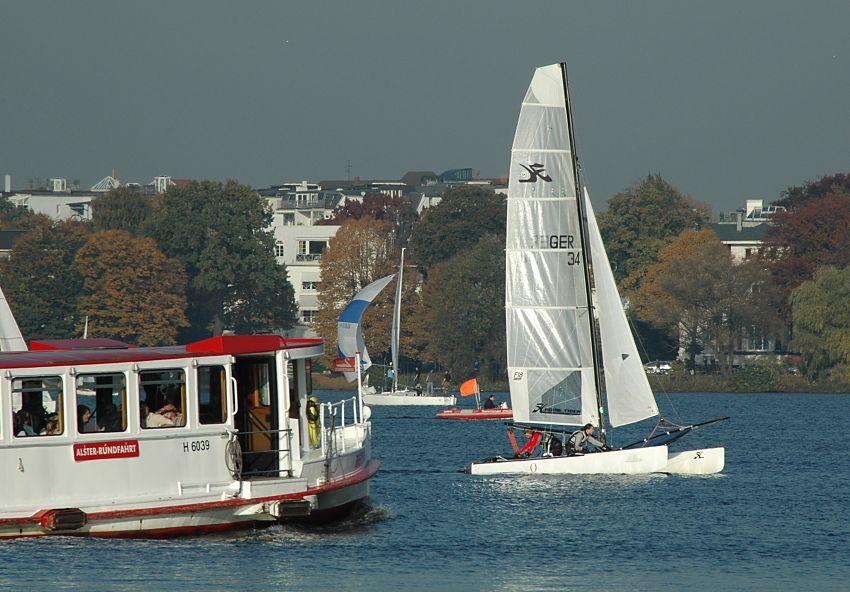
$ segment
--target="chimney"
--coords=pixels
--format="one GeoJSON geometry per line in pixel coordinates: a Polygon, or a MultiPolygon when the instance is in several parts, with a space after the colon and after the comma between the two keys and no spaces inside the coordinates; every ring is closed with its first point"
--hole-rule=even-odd
{"type": "Polygon", "coordinates": [[[739,211],[737,212],[736,213],[736,228],[737,232],[741,232],[742,228],[742,224],[743,212],[739,211]]]}
{"type": "Polygon", "coordinates": [[[6,174],[4,178],[4,192],[9,193],[11,192],[11,176],[10,174],[6,174]]]}

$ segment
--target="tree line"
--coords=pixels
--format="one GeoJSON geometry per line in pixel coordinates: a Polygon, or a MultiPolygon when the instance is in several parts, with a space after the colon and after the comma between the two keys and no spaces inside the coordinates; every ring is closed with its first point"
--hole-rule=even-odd
{"type": "Polygon", "coordinates": [[[149,198],[133,188],[119,188],[92,200],[92,221],[55,221],[0,199],[0,228],[29,230],[14,246],[8,260],[0,261],[0,282],[25,339],[81,337],[86,320],[90,336],[112,338],[143,346],[164,345],[220,334],[225,329],[248,332],[288,329],[295,323],[297,309],[285,267],[277,264],[273,255],[273,237],[268,230],[272,217],[263,199],[251,188],[232,180],[226,182],[202,181],[171,187],[164,193],[149,198]]]}
{"type": "MultiPolygon", "coordinates": [[[[762,250],[744,261],[737,261],[708,225],[711,211],[654,173],[609,199],[607,210],[599,215],[600,230],[635,332],[649,359],[672,359],[681,347],[692,368],[697,355],[710,349],[718,359],[720,372],[730,373],[742,337],[773,339],[781,349],[800,353],[802,370],[812,379],[850,380],[850,211],[850,175],[836,174],[783,191],[777,203],[787,208],[771,218],[762,250]]],[[[501,379],[505,369],[504,288],[505,198],[481,186],[461,186],[446,193],[443,200],[411,223],[403,201],[373,196],[367,207],[338,212],[334,222],[343,224],[324,256],[319,291],[320,310],[314,327],[325,340],[329,359],[336,355],[336,318],[349,299],[366,284],[395,271],[402,246],[415,268],[406,268],[401,350],[413,365],[433,362],[452,370],[458,378],[478,372],[501,379]]],[[[373,358],[388,352],[393,294],[388,288],[363,317],[366,341],[373,358]]]]}

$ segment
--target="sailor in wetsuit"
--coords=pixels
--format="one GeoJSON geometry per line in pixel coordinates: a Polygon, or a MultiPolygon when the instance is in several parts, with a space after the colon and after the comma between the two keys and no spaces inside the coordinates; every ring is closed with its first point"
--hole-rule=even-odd
{"type": "Polygon", "coordinates": [[[526,428],[524,432],[527,441],[523,448],[517,451],[516,458],[527,458],[533,454],[541,439],[541,432],[526,428]]]}
{"type": "Polygon", "coordinates": [[[594,451],[598,451],[607,450],[607,447],[600,441],[593,436],[594,430],[594,426],[588,422],[582,429],[572,433],[567,442],[567,453],[570,455],[580,453],[589,452],[588,447],[592,445],[594,451]]]}

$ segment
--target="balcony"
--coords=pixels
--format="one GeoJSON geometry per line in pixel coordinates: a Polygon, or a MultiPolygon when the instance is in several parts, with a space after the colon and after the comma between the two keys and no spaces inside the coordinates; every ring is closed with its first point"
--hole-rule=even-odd
{"type": "Polygon", "coordinates": [[[296,262],[312,262],[321,261],[322,257],[322,253],[297,253],[296,256],[296,262]]]}

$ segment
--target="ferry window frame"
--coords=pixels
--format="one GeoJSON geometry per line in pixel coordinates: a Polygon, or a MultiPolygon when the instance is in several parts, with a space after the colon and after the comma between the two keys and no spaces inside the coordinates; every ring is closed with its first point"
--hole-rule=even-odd
{"type": "MultiPolygon", "coordinates": [[[[87,372],[76,374],[73,378],[76,426],[76,431],[79,436],[87,437],[100,434],[106,434],[127,433],[129,426],[129,405],[127,393],[128,378],[124,372],[87,372]],[[80,403],[80,381],[86,377],[121,377],[121,388],[118,393],[123,403],[120,410],[122,429],[114,430],[100,429],[97,413],[97,392],[95,396],[95,405],[94,409],[87,405],[92,416],[91,421],[95,421],[95,430],[81,431],[79,427],[79,420],[78,416],[80,403]]],[[[113,380],[112,384],[95,384],[95,389],[113,387],[113,392],[110,398],[114,398],[116,394],[115,389],[116,384],[113,380]]],[[[90,398],[91,395],[84,395],[90,398]]]]}
{"type": "MultiPolygon", "coordinates": [[[[139,418],[139,427],[143,430],[182,429],[188,425],[187,418],[187,374],[185,368],[150,368],[148,369],[139,369],[137,377],[138,399],[140,411],[139,418]],[[141,407],[143,402],[147,405],[150,394],[144,387],[143,376],[153,374],[165,375],[169,373],[178,373],[182,377],[181,381],[158,380],[149,382],[145,384],[159,386],[176,384],[181,385],[180,392],[181,411],[176,415],[182,420],[179,424],[152,426],[146,425],[146,418],[141,417],[141,407]],[[141,399],[144,393],[145,398],[141,399]]],[[[167,402],[163,404],[158,403],[158,410],[152,410],[148,404],[149,414],[156,414],[168,404],[168,392],[160,393],[162,400],[167,402]]]]}
{"type": "Polygon", "coordinates": [[[66,431],[64,412],[65,412],[64,381],[62,375],[39,375],[35,376],[12,376],[10,382],[10,396],[11,434],[13,438],[22,439],[57,436],[64,436],[66,431]],[[44,408],[44,391],[50,392],[50,388],[45,386],[45,380],[49,379],[56,380],[56,396],[53,400],[55,407],[52,414],[45,409],[45,418],[55,413],[59,431],[52,434],[42,433],[26,434],[20,437],[16,428],[15,414],[24,408],[23,394],[27,392],[42,392],[42,408],[44,408]],[[41,388],[23,386],[25,382],[41,381],[41,388]],[[16,411],[15,394],[20,392],[20,404],[16,411]],[[16,389],[16,383],[19,383],[20,387],[16,389]]]}
{"type": "Polygon", "coordinates": [[[197,388],[196,391],[196,399],[199,425],[218,425],[227,424],[229,417],[228,410],[227,375],[225,366],[222,364],[209,364],[197,366],[196,379],[197,388]],[[204,407],[211,407],[211,396],[210,403],[204,404],[201,399],[202,393],[203,382],[201,378],[203,371],[215,368],[220,369],[221,375],[221,399],[219,406],[220,416],[212,421],[204,419],[203,411],[204,407]]]}

